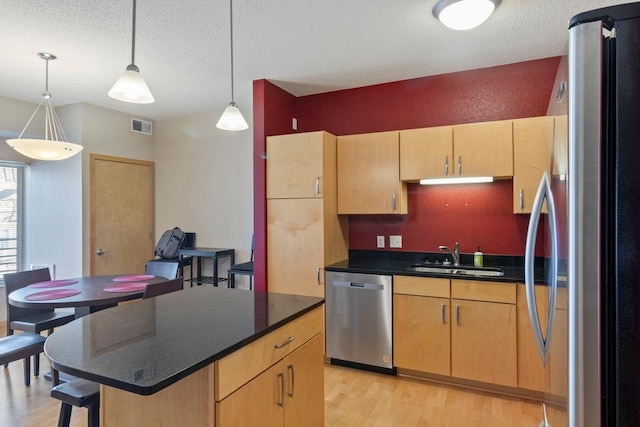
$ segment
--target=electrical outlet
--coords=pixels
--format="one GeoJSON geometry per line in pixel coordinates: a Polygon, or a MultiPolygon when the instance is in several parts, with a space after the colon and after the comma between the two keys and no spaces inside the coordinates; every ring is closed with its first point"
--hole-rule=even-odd
{"type": "Polygon", "coordinates": [[[391,235],[390,237],[389,235],[390,248],[402,248],[402,236],[397,236],[391,235]]]}
{"type": "Polygon", "coordinates": [[[385,248],[385,237],[383,236],[377,236],[377,248],[385,248]]]}

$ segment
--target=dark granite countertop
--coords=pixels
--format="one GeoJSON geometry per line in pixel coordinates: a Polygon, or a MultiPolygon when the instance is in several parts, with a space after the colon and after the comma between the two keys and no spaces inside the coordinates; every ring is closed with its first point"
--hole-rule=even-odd
{"type": "Polygon", "coordinates": [[[145,395],[153,394],[209,364],[233,352],[323,304],[323,298],[290,295],[201,286],[100,311],[73,321],[57,330],[45,342],[45,352],[52,359],[53,367],[60,371],[134,393],[145,395]]]}
{"type": "MultiPolygon", "coordinates": [[[[504,276],[485,276],[459,275],[416,272],[408,270],[410,266],[422,263],[426,260],[441,262],[447,257],[447,253],[440,253],[388,251],[350,250],[348,259],[326,266],[325,271],[337,271],[370,274],[384,274],[429,277],[458,278],[460,279],[499,282],[524,283],[524,270],[523,266],[524,256],[512,256],[484,255],[484,267],[498,267],[504,272],[504,276]]],[[[534,268],[535,282],[540,283],[545,283],[545,260],[541,258],[536,260],[534,268]]],[[[473,254],[461,254],[461,265],[473,265],[473,254]]]]}

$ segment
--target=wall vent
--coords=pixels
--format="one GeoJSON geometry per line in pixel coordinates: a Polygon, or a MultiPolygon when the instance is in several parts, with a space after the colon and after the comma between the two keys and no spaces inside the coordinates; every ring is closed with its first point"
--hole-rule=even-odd
{"type": "Polygon", "coordinates": [[[131,118],[131,131],[137,133],[141,133],[147,135],[152,135],[152,126],[153,126],[152,122],[140,119],[135,118],[131,118]]]}

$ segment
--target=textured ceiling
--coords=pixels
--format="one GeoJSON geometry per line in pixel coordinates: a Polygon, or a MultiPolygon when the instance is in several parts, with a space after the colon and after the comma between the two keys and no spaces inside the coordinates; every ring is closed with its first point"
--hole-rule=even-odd
{"type": "MultiPolygon", "coordinates": [[[[241,109],[250,109],[252,80],[265,78],[297,96],[567,54],[567,23],[572,16],[583,11],[626,2],[606,0],[505,0],[484,25],[466,32],[456,32],[441,25],[430,13],[436,0],[234,0],[235,98],[241,109]]],[[[48,1],[0,0],[0,96],[38,103],[44,86],[44,61],[35,56],[38,51],[47,51],[59,56],[50,66],[50,88],[55,106],[85,102],[154,119],[222,111],[230,100],[229,2],[225,0],[137,0],[136,63],[157,101],[152,105],[131,105],[111,99],[105,94],[130,62],[132,1],[128,0],[64,0],[48,1]]]]}

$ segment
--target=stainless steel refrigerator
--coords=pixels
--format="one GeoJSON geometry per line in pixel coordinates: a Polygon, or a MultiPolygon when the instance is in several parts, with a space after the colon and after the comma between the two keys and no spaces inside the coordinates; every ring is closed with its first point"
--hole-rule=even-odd
{"type": "Polygon", "coordinates": [[[640,426],[640,3],[630,3],[578,14],[570,20],[569,73],[568,273],[568,425],[573,426],[640,426]]]}

